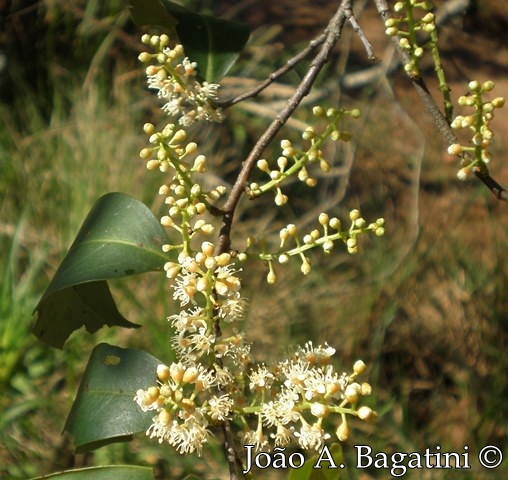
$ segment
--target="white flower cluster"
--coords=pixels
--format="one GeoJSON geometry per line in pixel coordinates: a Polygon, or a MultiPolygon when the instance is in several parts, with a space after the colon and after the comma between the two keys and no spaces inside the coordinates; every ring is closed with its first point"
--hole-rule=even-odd
{"type": "MultiPolygon", "coordinates": [[[[169,178],[158,192],[163,196],[168,211],[161,219],[162,225],[178,234],[181,243],[162,245],[163,252],[175,254],[164,266],[167,277],[171,280],[172,298],[180,304],[181,312],[169,317],[173,333],[170,343],[176,360],[170,364],[157,366],[157,384],[137,391],[134,399],[143,411],[154,412],[153,422],[147,431],[147,435],[172,445],[181,453],[200,453],[211,435],[211,428],[226,421],[236,422],[243,427],[242,441],[262,449],[269,447],[268,438],[278,447],[293,442],[306,449],[319,448],[330,436],[321,425],[324,418],[333,413],[340,415],[342,421],[336,436],[343,441],[348,435],[346,415],[351,414],[366,421],[376,416],[368,407],[357,408],[359,397],[370,393],[370,386],[358,384],[355,379],[365,368],[364,362],[357,362],[351,375],[339,374],[328,364],[335,350],[327,345],[315,347],[310,342],[286,360],[270,368],[263,365],[255,367],[248,342],[235,325],[244,318],[247,303],[241,294],[240,270],[235,263],[245,259],[246,254],[222,252],[211,242],[203,239],[215,232],[209,215],[218,209],[213,204],[226,193],[226,187],[219,185],[205,192],[197,180],[206,170],[206,157],[197,154],[197,144],[188,141],[185,127],[194,121],[218,120],[222,113],[212,105],[217,87],[196,82],[196,65],[185,58],[180,45],[169,50],[167,36],[144,36],[144,41],[160,50],[157,54],[141,54],[141,60],[147,62],[156,56],[159,66],[148,68],[150,88],[159,89],[159,95],[168,101],[163,108],[168,113],[180,115],[180,127],[169,123],[160,132],[150,122],[143,126],[151,144],[139,152],[150,170],[158,170],[169,178]],[[257,418],[258,424],[254,430],[250,429],[252,417],[257,418]]],[[[304,160],[319,161],[322,169],[328,168],[318,147],[327,135],[339,138],[334,117],[340,114],[334,111],[329,132],[321,138],[309,129],[306,134],[313,146],[304,160]]],[[[358,214],[352,222],[347,239],[367,230],[383,234],[382,223],[367,226],[358,214]]],[[[336,221],[320,216],[320,222],[329,241],[343,239],[339,232],[328,236],[328,227],[337,228],[336,221]]],[[[294,153],[292,145],[286,143],[284,153],[289,159],[294,153]]],[[[327,248],[319,235],[313,242],[321,242],[323,250],[327,248]]]]}
{"type": "Polygon", "coordinates": [[[142,36],[142,42],[156,49],[156,53],[142,52],[139,56],[140,61],[147,63],[155,59],[158,64],[148,66],[146,70],[149,88],[157,90],[157,95],[166,102],[162,108],[170,116],[179,117],[179,123],[183,126],[189,126],[197,121],[208,121],[221,122],[224,117],[221,109],[215,105],[218,100],[218,84],[197,81],[197,64],[185,56],[183,46],[179,44],[172,48],[168,47],[170,42],[168,35],[147,35],[142,36]]]}
{"type": "MultiPolygon", "coordinates": [[[[156,386],[138,390],[134,399],[143,411],[156,411],[153,421],[146,434],[152,438],[157,438],[160,443],[166,442],[173,446],[181,453],[201,452],[211,433],[209,427],[236,416],[242,418],[243,430],[240,434],[243,445],[253,445],[256,451],[269,450],[273,447],[284,447],[293,443],[306,450],[311,449],[319,450],[331,436],[323,426],[324,419],[334,414],[339,415],[341,421],[335,433],[338,440],[343,442],[350,435],[346,415],[352,415],[369,422],[376,419],[376,413],[368,406],[357,407],[360,398],[372,392],[369,383],[358,383],[355,378],[367,368],[361,360],[355,363],[352,374],[339,373],[328,363],[336,350],[327,345],[314,347],[309,341],[304,348],[299,348],[291,358],[269,368],[263,364],[253,368],[247,376],[250,395],[237,387],[234,380],[245,375],[247,362],[232,362],[234,371],[223,368],[208,369],[196,362],[174,362],[170,366],[159,365],[157,371],[158,382],[156,386]],[[249,419],[253,414],[257,419],[257,424],[251,429],[249,419]]],[[[196,310],[193,322],[201,325],[200,312],[196,310]]],[[[246,352],[245,361],[250,355],[246,352]]]]}
{"type": "Polygon", "coordinates": [[[175,331],[171,343],[178,360],[169,366],[160,365],[157,372],[158,384],[145,390],[138,390],[135,400],[144,411],[153,410],[157,412],[147,433],[151,438],[156,437],[161,443],[165,441],[176,447],[180,453],[190,453],[195,451],[199,454],[209,435],[208,426],[223,421],[229,417],[235,402],[229,392],[234,391],[234,376],[227,363],[242,371],[250,360],[250,347],[244,341],[243,334],[236,334],[226,338],[217,335],[213,328],[219,320],[230,322],[242,319],[246,303],[240,296],[240,281],[229,254],[214,255],[214,245],[204,241],[200,249],[193,257],[180,255],[179,262],[168,262],[165,267],[169,277],[173,279],[173,298],[179,301],[182,307],[191,306],[168,319],[175,331]]]}
{"type": "Polygon", "coordinates": [[[134,399],[143,411],[156,411],[153,421],[147,432],[150,438],[157,438],[160,443],[166,442],[173,446],[181,453],[191,453],[196,451],[200,456],[203,444],[207,441],[210,434],[208,429],[209,421],[223,421],[230,413],[233,405],[232,401],[227,395],[217,396],[212,396],[202,405],[197,404],[196,397],[200,392],[210,389],[217,381],[216,377],[200,365],[185,366],[182,362],[169,365],[159,365],[157,369],[158,385],[150,387],[146,390],[139,389],[134,399]]]}
{"type": "MultiPolygon", "coordinates": [[[[336,433],[338,440],[343,441],[348,437],[346,413],[361,416],[354,408],[362,395],[369,395],[371,391],[370,385],[357,383],[354,378],[365,370],[365,365],[361,360],[355,363],[353,375],[339,374],[330,364],[330,358],[336,350],[327,345],[314,347],[310,341],[302,348],[298,348],[293,357],[279,364],[272,370],[261,364],[249,374],[249,388],[256,398],[271,400],[261,402],[261,408],[256,413],[258,419],[256,427],[251,430],[245,430],[242,435],[243,444],[253,445],[256,451],[269,449],[272,443],[277,447],[284,447],[294,442],[302,448],[319,450],[331,436],[323,427],[323,420],[333,414],[340,414],[341,423],[336,433]]],[[[376,415],[369,407],[362,407],[361,414],[364,420],[370,421],[375,419],[376,415]]]]}

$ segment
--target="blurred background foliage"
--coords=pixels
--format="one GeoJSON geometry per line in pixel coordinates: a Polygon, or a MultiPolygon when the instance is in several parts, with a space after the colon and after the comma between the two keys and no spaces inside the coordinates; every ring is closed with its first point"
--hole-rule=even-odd
{"type": "MultiPolygon", "coordinates": [[[[280,359],[279,345],[326,341],[337,348],[337,363],[347,370],[356,358],[364,358],[374,390],[371,402],[381,415],[375,427],[354,424],[351,439],[343,445],[347,462],[354,466],[354,444],[370,444],[375,451],[420,451],[440,444],[442,451],[477,452],[484,444],[495,444],[507,454],[508,313],[506,284],[507,208],[475,181],[460,183],[454,178],[458,166],[450,159],[403,75],[396,73],[356,83],[351,75],[371,67],[354,33],[348,28],[318,84],[283,134],[296,141],[310,120],[311,106],[358,106],[364,116],[344,126],[355,134],[351,144],[326,147],[335,168],[315,189],[304,189],[296,183],[287,191],[294,203],[274,213],[272,199],[241,203],[233,242],[242,249],[246,235],[263,232],[268,243],[287,222],[296,222],[304,231],[315,227],[317,214],[323,210],[346,219],[348,210],[359,207],[368,220],[384,216],[387,234],[381,241],[364,240],[356,258],[337,250],[330,257],[312,256],[313,271],[303,279],[297,266],[277,270],[279,281],[275,286],[266,286],[264,266],[248,263],[245,286],[250,305],[247,326],[258,359],[280,359]]],[[[70,440],[60,434],[92,346],[101,341],[145,349],[164,359],[169,336],[164,319],[174,311],[164,279],[153,274],[112,285],[122,314],[143,326],[140,332],[102,331],[94,337],[79,331],[61,353],[38,343],[30,333],[33,309],[95,199],[109,191],[122,191],[145,201],[156,213],[162,208],[156,192],[163,181],[156,173],[147,173],[137,153],[145,145],[142,123],[161,120],[157,100],[146,91],[142,68],[137,64],[140,30],[130,22],[126,1],[4,0],[0,2],[0,458],[0,478],[25,478],[75,466],[114,463],[136,463],[155,466],[158,478],[182,478],[190,472],[204,478],[227,478],[219,443],[210,447],[201,459],[174,455],[173,451],[143,438],[74,457],[70,440]]],[[[223,83],[224,97],[244,90],[268,74],[325,26],[336,2],[299,0],[291,2],[204,0],[185,2],[196,8],[249,22],[255,30],[242,59],[223,83]]],[[[464,93],[466,81],[492,79],[497,83],[496,95],[508,96],[506,31],[507,7],[502,1],[478,0],[441,31],[443,55],[454,98],[464,93]]],[[[199,145],[212,161],[209,183],[232,182],[243,158],[263,128],[277,112],[307,68],[304,63],[258,98],[232,108],[224,125],[195,129],[199,145]]],[[[361,23],[383,64],[389,64],[382,26],[370,2],[356,2],[361,23]]],[[[502,154],[507,146],[508,115],[502,110],[492,125],[497,129],[493,174],[501,183],[508,184],[508,171],[502,154]]],[[[349,468],[349,478],[387,478],[387,471],[359,471],[349,468]]],[[[476,467],[460,478],[484,478],[476,467]]],[[[453,478],[453,472],[432,472],[432,478],[453,478]]],[[[505,478],[505,465],[487,478],[505,478]]],[[[410,471],[408,478],[424,478],[429,473],[410,471]]],[[[267,159],[279,156],[276,148],[266,153],[267,159]]]]}

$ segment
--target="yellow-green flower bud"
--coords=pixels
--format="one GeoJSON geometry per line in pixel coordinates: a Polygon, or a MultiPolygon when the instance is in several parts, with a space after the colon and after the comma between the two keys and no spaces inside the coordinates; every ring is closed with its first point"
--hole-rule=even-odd
{"type": "Polygon", "coordinates": [[[265,160],[267,159],[261,159],[257,161],[257,165],[258,169],[269,174],[270,173],[270,169],[267,161],[265,160]]]}
{"type": "Polygon", "coordinates": [[[344,394],[344,397],[348,402],[352,404],[356,404],[358,401],[360,397],[361,393],[361,387],[357,382],[350,384],[346,387],[344,394]]]}
{"type": "Polygon", "coordinates": [[[306,258],[304,262],[302,263],[301,268],[301,272],[305,275],[309,274],[311,270],[311,266],[307,258],[306,258]]]}
{"type": "Polygon", "coordinates": [[[361,375],[366,369],[366,364],[362,361],[364,360],[358,360],[354,363],[353,368],[353,370],[356,375],[361,375]]]}
{"type": "Polygon", "coordinates": [[[475,81],[471,81],[468,83],[468,87],[470,91],[475,92],[479,90],[480,89],[480,85],[478,81],[474,80],[475,81]]]}
{"type": "Polygon", "coordinates": [[[314,116],[320,117],[324,116],[325,112],[323,108],[324,107],[318,106],[314,106],[312,110],[314,116]]]}
{"type": "Polygon", "coordinates": [[[487,80],[487,81],[483,83],[482,88],[483,91],[486,92],[493,90],[495,86],[494,82],[490,80],[487,80]]]}
{"type": "Polygon", "coordinates": [[[170,371],[169,367],[163,364],[159,364],[157,367],[157,376],[158,380],[162,382],[166,382],[170,377],[170,371]]]}
{"type": "Polygon", "coordinates": [[[349,217],[350,215],[350,220],[353,222],[360,218],[361,216],[360,212],[358,209],[354,209],[350,212],[349,217]]]}
{"type": "Polygon", "coordinates": [[[346,441],[349,437],[350,433],[350,430],[346,421],[343,421],[339,426],[336,431],[336,435],[339,441],[342,442],[346,441]]]}
{"type": "Polygon", "coordinates": [[[152,154],[153,150],[152,148],[143,148],[140,152],[140,158],[145,159],[145,160],[150,158],[152,154]]]}
{"type": "Polygon", "coordinates": [[[503,97],[496,97],[493,101],[492,99],[492,104],[493,104],[495,108],[500,108],[504,106],[505,101],[503,97]]]}
{"type": "Polygon", "coordinates": [[[170,367],[170,374],[172,379],[177,385],[181,383],[184,374],[185,368],[182,364],[178,363],[172,363],[170,367]]]}
{"type": "Polygon", "coordinates": [[[319,223],[323,226],[327,225],[329,221],[329,216],[328,214],[323,212],[324,213],[320,213],[318,219],[319,223]]]}
{"type": "Polygon", "coordinates": [[[363,382],[361,385],[361,395],[363,396],[367,396],[371,395],[372,391],[372,388],[370,384],[366,382],[363,382]]]}
{"type": "Polygon", "coordinates": [[[463,148],[462,145],[458,144],[453,144],[449,146],[447,150],[448,154],[453,155],[459,155],[463,152],[463,148]]]}
{"type": "Polygon", "coordinates": [[[333,250],[334,244],[332,241],[325,241],[323,244],[323,249],[325,253],[329,253],[333,250]]]}
{"type": "Polygon", "coordinates": [[[289,256],[286,254],[281,254],[280,256],[279,254],[278,260],[280,264],[284,264],[288,263],[289,259],[289,256]]]}
{"type": "Polygon", "coordinates": [[[293,224],[288,224],[286,227],[287,230],[290,235],[295,235],[297,230],[295,225],[293,224]]]}
{"type": "Polygon", "coordinates": [[[335,230],[340,230],[341,228],[341,221],[336,217],[332,217],[334,218],[330,219],[330,227],[334,229],[335,230]]]}
{"type": "Polygon", "coordinates": [[[213,256],[214,252],[214,247],[213,243],[206,241],[201,244],[201,252],[207,256],[213,256]]]}
{"type": "Polygon", "coordinates": [[[358,409],[357,414],[360,419],[369,422],[375,421],[377,417],[377,415],[371,408],[366,406],[363,406],[358,409]]]}
{"type": "Polygon", "coordinates": [[[184,374],[181,380],[185,383],[194,383],[198,377],[199,373],[196,367],[191,366],[186,369],[184,374]]]}

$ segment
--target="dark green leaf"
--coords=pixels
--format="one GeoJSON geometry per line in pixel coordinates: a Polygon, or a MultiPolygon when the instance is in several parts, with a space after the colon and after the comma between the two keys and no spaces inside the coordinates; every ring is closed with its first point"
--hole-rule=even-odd
{"type": "Polygon", "coordinates": [[[171,29],[175,28],[180,41],[184,47],[187,56],[193,61],[197,62],[201,78],[209,82],[217,82],[227,73],[236,60],[247,42],[250,35],[250,28],[245,24],[198,13],[168,0],[131,0],[131,14],[135,22],[139,24],[159,25],[171,29]]]}
{"type": "Polygon", "coordinates": [[[88,283],[78,284],[54,292],[42,300],[37,307],[38,319],[33,328],[33,332],[39,339],[56,348],[62,348],[65,342],[73,331],[85,326],[89,333],[93,333],[105,325],[132,328],[139,327],[124,318],[117,309],[106,281],[99,281],[88,283]]]}
{"type": "Polygon", "coordinates": [[[122,193],[110,193],[100,198],[96,203],[85,220],[75,240],[35,310],[39,316],[32,332],[41,340],[57,348],[62,348],[64,343],[73,331],[84,326],[92,334],[104,325],[128,327],[136,326],[125,319],[118,311],[105,280],[137,274],[150,271],[160,271],[168,257],[161,251],[161,245],[169,242],[168,236],[158,221],[144,204],[122,193]]]}
{"type": "Polygon", "coordinates": [[[79,469],[64,471],[31,479],[34,480],[50,479],[59,480],[154,480],[155,477],[151,468],[135,466],[103,466],[99,467],[95,467],[79,469]]]}
{"type": "Polygon", "coordinates": [[[72,435],[78,452],[91,450],[108,443],[129,440],[134,433],[143,432],[150,426],[154,413],[142,411],[133,399],[137,390],[141,388],[145,389],[156,384],[156,368],[160,361],[146,352],[132,349],[124,349],[103,343],[96,346],[91,355],[74,403],[70,412],[64,429],[72,435]]]}

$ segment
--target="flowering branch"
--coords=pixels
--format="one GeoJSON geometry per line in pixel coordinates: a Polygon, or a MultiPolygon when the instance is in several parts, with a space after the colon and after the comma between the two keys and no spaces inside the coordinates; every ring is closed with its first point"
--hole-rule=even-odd
{"type": "MultiPolygon", "coordinates": [[[[289,139],[281,141],[282,155],[277,161],[279,170],[270,168],[268,162],[258,158],[309,92],[341,34],[345,21],[352,21],[351,0],[342,2],[325,31],[301,56],[321,43],[321,48],[310,64],[309,70],[283,109],[252,148],[229,195],[222,206],[216,204],[226,193],[226,187],[219,185],[206,192],[200,180],[208,167],[205,155],[197,155],[198,145],[188,141],[186,128],[193,123],[221,121],[225,112],[217,97],[218,85],[198,82],[196,64],[186,57],[182,45],[171,46],[167,35],[143,36],[142,41],[156,51],[139,55],[141,62],[152,63],[146,70],[149,85],[165,103],[162,108],[168,115],[177,119],[179,125],[170,122],[159,131],[150,123],[143,125],[151,145],[140,152],[150,170],[159,170],[168,178],[159,190],[169,208],[161,220],[162,226],[176,231],[182,242],[162,245],[163,252],[173,252],[173,261],[167,261],[163,268],[171,282],[173,300],[178,301],[183,310],[169,318],[174,334],[170,343],[177,360],[168,365],[162,364],[157,367],[157,384],[137,391],[135,400],[143,411],[154,411],[155,415],[146,435],[173,446],[181,453],[201,452],[210,435],[210,427],[220,427],[224,435],[224,444],[231,478],[238,478],[240,464],[233,425],[242,427],[239,433],[243,445],[253,445],[257,451],[296,444],[305,449],[320,449],[331,436],[322,425],[326,416],[337,415],[341,421],[335,436],[342,441],[349,436],[348,415],[367,421],[375,419],[376,414],[368,407],[358,405],[362,397],[371,394],[370,384],[356,382],[366,367],[362,361],[355,362],[352,373],[339,373],[329,363],[335,349],[327,345],[315,346],[310,342],[276,365],[255,364],[244,333],[229,326],[244,317],[247,301],[242,296],[239,264],[247,258],[247,252],[230,252],[231,230],[235,210],[242,194],[249,192],[252,198],[271,191],[276,191],[275,203],[279,206],[289,200],[280,190],[285,178],[296,176],[312,188],[317,182],[307,171],[316,162],[324,173],[330,170],[331,164],[324,159],[321,147],[326,140],[349,141],[351,134],[338,128],[344,116],[359,118],[359,110],[313,108],[314,116],[329,123],[321,134],[310,126],[301,137],[311,145],[306,149],[297,149],[289,139]],[[224,217],[216,243],[201,239],[214,233],[214,227],[205,218],[218,212],[224,217]],[[271,177],[264,185],[247,184],[255,165],[271,177]]],[[[295,226],[287,226],[280,234],[281,242],[277,253],[258,252],[254,255],[269,265],[268,282],[274,283],[273,261],[285,263],[293,256],[302,259],[301,273],[310,273],[310,262],[304,253],[317,247],[329,255],[336,241],[344,243],[351,254],[358,252],[357,236],[367,232],[380,236],[384,234],[384,219],[368,224],[356,209],[350,213],[351,226],[345,231],[338,219],[323,212],[319,217],[319,228],[300,238],[295,226]]]]}
{"type": "MultiPolygon", "coordinates": [[[[404,66],[405,70],[427,111],[430,115],[437,130],[441,133],[448,145],[452,146],[459,143],[450,125],[451,107],[448,91],[437,52],[437,37],[435,33],[435,18],[433,14],[428,14],[422,18],[423,29],[431,33],[431,40],[430,44],[441,90],[444,96],[446,116],[442,113],[420,73],[417,60],[423,55],[423,49],[417,46],[414,36],[415,28],[418,28],[412,14],[414,8],[419,8],[428,11],[432,8],[432,3],[427,0],[422,1],[406,0],[397,2],[394,7],[398,12],[404,9],[407,13],[406,21],[409,25],[409,37],[401,36],[398,26],[400,20],[393,18],[386,0],[375,0],[378,11],[387,27],[387,34],[392,38],[404,66]]],[[[475,160],[467,151],[456,152],[466,166],[471,166],[470,170],[489,188],[498,199],[508,202],[508,191],[492,178],[484,161],[475,160]]],[[[464,169],[461,169],[458,174],[459,178],[464,179],[464,169]]]]}
{"type": "Polygon", "coordinates": [[[254,166],[265,149],[289,118],[304,98],[309,92],[319,73],[327,61],[332,50],[340,36],[346,19],[346,12],[351,9],[351,0],[342,3],[326,28],[326,38],[319,52],[313,60],[307,73],[281,112],[274,120],[257,142],[246,159],[229,196],[223,207],[223,224],[217,244],[217,254],[229,250],[231,241],[230,236],[235,209],[241,197],[246,191],[247,184],[254,166]]]}

